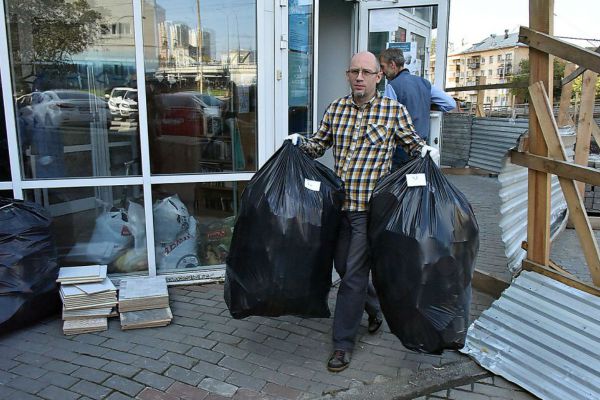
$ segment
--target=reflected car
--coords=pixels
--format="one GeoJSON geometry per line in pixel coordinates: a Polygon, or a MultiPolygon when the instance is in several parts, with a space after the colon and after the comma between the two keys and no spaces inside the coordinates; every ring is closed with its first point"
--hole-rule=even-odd
{"type": "Polygon", "coordinates": [[[116,87],[111,90],[111,92],[108,96],[108,105],[110,112],[112,116],[120,116],[120,111],[119,106],[122,101],[124,94],[133,88],[125,87],[116,87]]]}
{"type": "Polygon", "coordinates": [[[137,89],[129,89],[123,96],[122,100],[119,105],[119,114],[123,117],[137,118],[138,114],[138,94],[137,89]]]}
{"type": "Polygon", "coordinates": [[[223,102],[215,97],[197,92],[181,92],[157,95],[157,102],[159,111],[158,120],[158,130],[163,135],[194,136],[216,135],[220,134],[220,117],[222,113],[223,102]]]}
{"type": "Polygon", "coordinates": [[[105,121],[109,118],[108,107],[106,102],[96,95],[83,91],[58,89],[41,92],[37,95],[31,97],[31,106],[33,113],[34,122],[37,126],[56,127],[67,125],[84,125],[94,121],[105,121]]]}

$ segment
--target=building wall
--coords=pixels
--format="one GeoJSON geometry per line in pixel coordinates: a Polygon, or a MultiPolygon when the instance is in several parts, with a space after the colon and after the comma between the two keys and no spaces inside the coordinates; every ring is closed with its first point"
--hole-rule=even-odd
{"type": "MultiPolygon", "coordinates": [[[[511,75],[519,74],[519,64],[522,59],[528,58],[528,47],[512,46],[511,47],[499,48],[470,53],[459,53],[448,56],[448,69],[445,87],[472,86],[480,84],[481,77],[485,77],[485,84],[497,84],[507,82],[511,75]],[[508,55],[510,62],[504,61],[508,55]],[[497,60],[500,55],[501,61],[497,60]]],[[[486,107],[514,106],[514,100],[508,89],[486,90],[484,101],[486,107]]],[[[464,101],[476,103],[477,91],[463,91],[461,92],[450,92],[451,95],[464,101]]]]}

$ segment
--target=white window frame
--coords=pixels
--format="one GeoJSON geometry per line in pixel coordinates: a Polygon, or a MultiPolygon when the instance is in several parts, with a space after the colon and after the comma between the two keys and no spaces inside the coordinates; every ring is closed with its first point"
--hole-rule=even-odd
{"type": "MultiPolygon", "coordinates": [[[[11,182],[0,182],[0,190],[12,190],[14,199],[24,199],[23,191],[31,189],[48,189],[82,187],[118,187],[128,185],[139,185],[143,188],[146,223],[146,240],[148,259],[148,276],[156,276],[157,272],[156,268],[154,232],[152,206],[152,185],[215,182],[231,182],[248,181],[254,176],[254,172],[167,175],[151,175],[146,95],[146,84],[138,84],[139,131],[142,176],[128,176],[25,180],[21,172],[15,107],[12,90],[13,86],[10,64],[5,8],[0,6],[0,44],[0,69],[11,175],[11,182]]],[[[274,77],[275,51],[273,44],[274,31],[273,20],[275,12],[273,1],[267,0],[256,0],[257,92],[257,168],[261,167],[275,150],[276,141],[275,136],[267,133],[276,131],[275,117],[276,105],[282,102],[272,94],[277,94],[274,77]]],[[[133,10],[133,27],[137,76],[145,77],[144,49],[143,42],[142,0],[132,0],[133,10]]],[[[224,264],[209,267],[204,270],[187,273],[179,273],[165,274],[169,282],[181,284],[216,280],[224,277],[224,264]]],[[[287,69],[282,69],[284,92],[279,95],[284,97],[287,111],[287,69]]],[[[287,33],[287,7],[286,9],[285,28],[287,33]]],[[[284,125],[287,133],[287,112],[284,125]]],[[[287,67],[287,52],[284,60],[287,67]]]]}
{"type": "MultiPolygon", "coordinates": [[[[447,50],[449,19],[449,0],[407,0],[403,3],[396,0],[380,0],[378,1],[361,1],[358,13],[358,30],[357,51],[366,51],[368,47],[368,34],[364,34],[365,30],[368,32],[369,26],[369,11],[374,9],[395,8],[426,7],[429,6],[438,6],[438,12],[436,48],[436,60],[447,60],[447,50]]],[[[434,85],[441,89],[445,89],[446,69],[446,62],[444,62],[442,68],[436,68],[434,74],[434,85]]]]}

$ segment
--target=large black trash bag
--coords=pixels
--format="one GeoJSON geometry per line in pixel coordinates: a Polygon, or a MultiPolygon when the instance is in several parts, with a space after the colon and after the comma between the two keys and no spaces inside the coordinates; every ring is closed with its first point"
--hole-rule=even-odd
{"type": "Polygon", "coordinates": [[[479,244],[479,230],[472,208],[462,193],[449,182],[428,155],[427,157],[413,159],[397,171],[383,178],[378,184],[370,201],[368,234],[373,264],[373,281],[381,303],[383,313],[391,330],[402,342],[405,347],[417,351],[439,354],[445,349],[463,348],[468,326],[472,275],[479,244]],[[407,187],[406,174],[425,173],[427,186],[407,187]]]}
{"type": "Polygon", "coordinates": [[[330,317],[327,300],[330,287],[334,251],[344,197],[343,183],[333,172],[318,162],[313,160],[288,140],[257,173],[249,183],[242,195],[240,211],[235,225],[226,269],[225,290],[225,300],[232,316],[237,319],[252,315],[266,316],[296,315],[306,317],[330,317]]]}
{"type": "Polygon", "coordinates": [[[14,199],[0,198],[0,333],[15,329],[36,321],[60,310],[60,304],[56,280],[58,275],[58,267],[55,247],[52,240],[50,228],[51,218],[48,212],[38,204],[14,199]]]}

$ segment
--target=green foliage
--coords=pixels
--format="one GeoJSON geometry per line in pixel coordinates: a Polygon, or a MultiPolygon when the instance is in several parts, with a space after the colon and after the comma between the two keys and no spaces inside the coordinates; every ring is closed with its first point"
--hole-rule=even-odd
{"type": "Polygon", "coordinates": [[[31,0],[25,1],[11,0],[9,4],[9,16],[11,24],[11,39],[16,40],[15,36],[22,36],[18,42],[13,41],[13,57],[16,62],[27,63],[62,63],[69,62],[69,58],[76,54],[83,52],[97,40],[100,34],[100,22],[102,15],[91,8],[86,0],[76,0],[69,2],[62,0],[31,0]]]}
{"type": "MultiPolygon", "coordinates": [[[[583,80],[583,74],[576,78],[573,82],[573,97],[578,96],[576,97],[581,97],[582,84],[583,80]]],[[[596,81],[595,89],[595,93],[596,97],[600,96],[600,76],[596,81]]]]}
{"type": "MultiPolygon", "coordinates": [[[[511,82],[523,83],[528,87],[530,75],[530,68],[529,59],[523,59],[519,64],[519,69],[516,75],[511,76],[511,82]]],[[[516,96],[516,103],[529,103],[529,95],[527,87],[522,87],[520,88],[511,88],[510,93],[516,96]]],[[[553,75],[555,84],[561,80],[564,74],[565,63],[560,61],[555,58],[553,63],[554,71],[553,75]]],[[[554,98],[560,98],[561,91],[560,87],[554,87],[553,94],[554,98]]]]}

